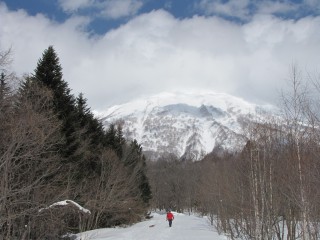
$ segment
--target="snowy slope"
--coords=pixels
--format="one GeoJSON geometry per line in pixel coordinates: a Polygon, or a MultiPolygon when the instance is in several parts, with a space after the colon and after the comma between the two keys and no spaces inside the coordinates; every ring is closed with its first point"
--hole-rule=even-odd
{"type": "Polygon", "coordinates": [[[240,150],[246,141],[242,133],[241,125],[247,123],[253,119],[263,114],[268,107],[256,105],[226,94],[210,92],[174,93],[165,92],[160,94],[145,98],[140,99],[121,105],[114,106],[102,112],[95,114],[103,120],[105,127],[112,123],[121,123],[126,137],[130,139],[136,139],[142,146],[147,155],[155,160],[161,154],[172,153],[179,157],[184,156],[196,160],[218,147],[226,149],[240,150]]]}
{"type": "Polygon", "coordinates": [[[154,213],[152,219],[139,223],[127,228],[116,228],[100,229],[86,232],[78,235],[78,240],[127,240],[176,240],[226,240],[227,237],[220,235],[215,231],[214,227],[210,226],[207,219],[200,217],[174,213],[175,217],[172,227],[169,229],[168,223],[164,214],[160,214],[154,213]]]}

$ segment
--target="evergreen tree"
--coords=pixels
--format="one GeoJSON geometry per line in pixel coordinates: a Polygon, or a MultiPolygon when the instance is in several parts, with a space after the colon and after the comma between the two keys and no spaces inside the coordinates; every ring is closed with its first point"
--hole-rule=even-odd
{"type": "Polygon", "coordinates": [[[115,135],[116,142],[116,146],[115,150],[118,154],[119,158],[122,158],[123,154],[123,147],[126,143],[126,141],[123,134],[122,126],[119,123],[116,130],[116,137],[115,135]]]}
{"type": "Polygon", "coordinates": [[[141,199],[142,199],[144,203],[148,203],[151,198],[152,195],[151,190],[148,179],[146,175],[146,160],[144,155],[143,154],[142,148],[140,144],[138,144],[137,140],[133,140],[130,145],[129,149],[129,154],[126,156],[125,163],[128,166],[132,169],[136,169],[137,171],[137,184],[138,184],[141,195],[141,199]]]}
{"type": "Polygon", "coordinates": [[[51,45],[44,52],[41,59],[38,62],[33,79],[49,89],[53,92],[53,105],[54,111],[62,122],[62,131],[65,136],[66,145],[61,149],[64,156],[72,160],[77,158],[76,152],[79,147],[79,143],[77,137],[77,133],[76,133],[78,126],[77,116],[75,106],[75,100],[69,88],[67,83],[63,79],[62,68],[59,62],[59,59],[55,51],[51,45]]]}
{"type": "Polygon", "coordinates": [[[86,130],[85,135],[90,137],[90,142],[91,144],[96,146],[102,144],[104,136],[104,132],[102,124],[97,118],[95,118],[90,109],[87,105],[87,99],[85,98],[84,97],[82,93],[80,93],[78,97],[76,99],[76,106],[78,114],[78,118],[80,125],[80,127],[85,129],[86,130]]]}
{"type": "MultiPolygon", "coordinates": [[[[4,168],[8,177],[7,185],[16,186],[19,192],[12,188],[12,192],[15,197],[12,202],[16,204],[18,199],[22,205],[16,205],[20,215],[14,220],[11,214],[6,214],[11,222],[8,226],[15,226],[6,232],[20,239],[17,234],[27,231],[24,226],[27,222],[30,237],[34,239],[58,239],[52,236],[52,231],[60,236],[68,230],[73,229],[77,231],[79,221],[86,221],[86,226],[99,226],[121,224],[126,224],[137,220],[145,213],[148,201],[151,195],[149,186],[145,173],[145,159],[143,155],[141,146],[136,142],[130,145],[126,142],[120,125],[113,125],[105,132],[102,123],[92,114],[82,93],[76,98],[72,95],[67,83],[62,78],[62,69],[54,49],[51,45],[43,54],[39,60],[33,75],[25,79],[18,92],[14,95],[8,92],[6,80],[8,77],[0,72],[0,153],[7,153],[8,149],[16,152],[6,155],[7,161],[15,169],[4,168]],[[37,211],[37,207],[47,206],[61,198],[74,200],[85,206],[88,205],[93,214],[87,219],[81,219],[77,220],[71,212],[67,213],[63,210],[54,213],[37,211]],[[4,112],[5,102],[10,107],[4,112]],[[12,135],[12,142],[8,141],[12,135]]],[[[4,211],[8,205],[4,203],[0,207],[5,206],[4,211]]],[[[2,197],[6,202],[10,198],[2,197]]]]}
{"type": "Polygon", "coordinates": [[[111,124],[107,130],[105,134],[104,145],[108,147],[113,149],[116,143],[115,144],[116,140],[116,129],[114,124],[111,124]]]}
{"type": "Polygon", "coordinates": [[[76,99],[76,104],[78,113],[81,118],[81,126],[83,127],[87,125],[92,114],[91,115],[90,109],[87,105],[87,98],[86,100],[81,92],[78,97],[76,99]]]}
{"type": "Polygon", "coordinates": [[[123,147],[125,146],[126,142],[124,136],[123,138],[123,134],[121,126],[119,124],[117,127],[113,124],[111,124],[106,132],[105,136],[105,140],[104,142],[106,147],[111,149],[114,150],[119,158],[122,158],[123,154],[123,147]]]}

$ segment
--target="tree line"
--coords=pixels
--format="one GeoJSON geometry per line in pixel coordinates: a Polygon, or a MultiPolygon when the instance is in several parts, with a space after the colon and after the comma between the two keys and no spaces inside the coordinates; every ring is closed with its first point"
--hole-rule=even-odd
{"type": "Polygon", "coordinates": [[[120,125],[112,125],[106,130],[102,124],[92,113],[83,94],[74,96],[63,77],[62,70],[58,57],[53,47],[49,46],[39,60],[33,73],[21,79],[18,85],[12,84],[16,78],[8,69],[10,62],[10,50],[0,52],[0,200],[0,239],[58,239],[69,234],[87,230],[124,224],[128,224],[138,221],[146,215],[151,195],[150,187],[146,173],[146,161],[140,145],[137,141],[129,141],[124,138],[120,125]],[[82,211],[72,205],[64,206],[48,207],[55,203],[66,199],[71,200],[90,210],[90,214],[82,211]]]}
{"type": "Polygon", "coordinates": [[[309,84],[305,84],[301,73],[295,65],[292,69],[289,83],[291,84],[290,92],[283,92],[281,98],[281,115],[253,122],[243,126],[243,132],[247,139],[247,143],[240,152],[212,152],[199,162],[183,161],[171,156],[164,157],[157,162],[150,162],[148,173],[153,193],[152,207],[165,209],[170,208],[179,211],[195,211],[207,216],[211,224],[216,226],[220,232],[228,235],[230,239],[283,240],[301,239],[306,240],[315,240],[320,238],[320,142],[319,93],[319,83],[312,78],[309,84]]]}
{"type": "Polygon", "coordinates": [[[10,51],[0,51],[0,229],[0,239],[52,239],[67,238],[68,234],[93,229],[131,223],[141,220],[145,215],[149,207],[156,209],[171,209],[179,211],[198,212],[207,216],[211,224],[232,239],[280,240],[307,239],[315,240],[320,238],[320,187],[319,145],[320,135],[319,97],[320,84],[313,80],[311,87],[305,86],[297,68],[293,66],[290,83],[292,91],[282,94],[282,115],[243,125],[243,132],[247,139],[247,143],[240,152],[213,151],[197,163],[187,159],[182,160],[173,155],[163,156],[156,162],[147,161],[138,142],[125,139],[120,125],[112,125],[105,129],[99,120],[92,113],[83,94],[75,97],[64,80],[59,59],[53,47],[49,46],[44,52],[33,73],[19,80],[8,69],[10,62],[10,51]],[[90,210],[90,213],[82,211],[73,205],[49,207],[62,200],[71,200],[90,210]]]}

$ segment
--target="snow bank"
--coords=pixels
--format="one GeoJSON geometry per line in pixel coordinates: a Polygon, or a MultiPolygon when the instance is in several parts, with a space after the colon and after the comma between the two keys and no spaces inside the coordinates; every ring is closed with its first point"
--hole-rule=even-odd
{"type": "Polygon", "coordinates": [[[48,209],[58,206],[61,206],[72,205],[79,209],[82,212],[87,214],[91,214],[90,210],[87,209],[83,207],[77,203],[71,200],[63,200],[65,201],[60,201],[52,204],[48,207],[44,208],[42,208],[38,211],[41,212],[48,209]]]}

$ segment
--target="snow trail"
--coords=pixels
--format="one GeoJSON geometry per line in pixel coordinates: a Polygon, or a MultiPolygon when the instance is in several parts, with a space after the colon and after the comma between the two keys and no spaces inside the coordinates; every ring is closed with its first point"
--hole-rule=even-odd
{"type": "Polygon", "coordinates": [[[149,240],[173,240],[171,239],[180,240],[227,240],[226,236],[219,235],[212,226],[209,225],[206,218],[198,217],[193,215],[189,216],[184,214],[174,213],[175,218],[171,228],[169,226],[165,214],[152,213],[153,218],[149,220],[141,222],[127,228],[113,228],[93,230],[78,235],[78,240],[149,240]]]}

